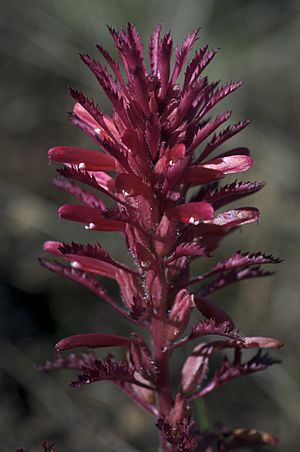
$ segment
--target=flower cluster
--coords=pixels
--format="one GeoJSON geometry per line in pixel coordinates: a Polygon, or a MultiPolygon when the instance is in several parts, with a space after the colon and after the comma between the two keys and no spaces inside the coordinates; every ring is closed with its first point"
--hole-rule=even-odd
{"type": "Polygon", "coordinates": [[[253,165],[248,148],[239,147],[213,154],[222,145],[248,125],[248,121],[238,122],[217,133],[218,128],[229,120],[232,112],[226,111],[213,116],[212,110],[220,101],[240,87],[240,82],[232,82],[223,86],[211,81],[202,73],[217,52],[204,46],[186,63],[192,47],[198,38],[198,31],[192,32],[176,50],[173,68],[171,62],[173,43],[170,33],[162,35],[159,25],[151,35],[149,46],[149,69],[145,62],[143,46],[135,27],[129,24],[126,30],[119,33],[109,28],[125,70],[100,46],[96,46],[107,66],[84,54],[80,57],[92,72],[112,104],[113,116],[106,116],[92,100],[77,90],[69,90],[76,102],[69,119],[96,143],[96,150],[62,146],[49,149],[49,159],[63,164],[53,184],[74,196],[80,203],[62,205],[58,210],[59,218],[81,223],[89,233],[116,231],[123,235],[135,265],[130,267],[113,259],[101,245],[53,242],[45,242],[44,250],[60,259],[52,261],[41,259],[42,265],[88,288],[132,323],[144,329],[145,336],[134,332],[128,337],[99,333],[77,335],[63,339],[56,346],[57,352],[77,348],[120,347],[125,351],[120,362],[110,353],[105,360],[98,360],[93,353],[59,356],[55,362],[47,362],[43,369],[50,370],[60,368],[78,369],[79,374],[71,386],[76,387],[102,380],[110,380],[153,417],[161,434],[162,450],[169,451],[223,451],[237,447],[276,444],[276,439],[267,433],[241,429],[230,431],[223,427],[211,432],[198,431],[191,417],[191,402],[213,391],[233,379],[264,369],[277,361],[261,350],[281,347],[280,341],[266,337],[241,337],[230,316],[211,298],[217,290],[243,279],[270,275],[260,266],[280,262],[271,255],[236,252],[224,262],[220,262],[208,271],[197,276],[190,276],[190,265],[196,258],[209,259],[222,239],[243,225],[258,221],[260,211],[252,206],[226,210],[226,205],[261,189],[262,182],[236,182],[220,186],[220,181],[227,175],[246,171],[253,165]],[[192,341],[196,343],[182,366],[179,388],[171,388],[170,359],[176,349],[192,341]],[[122,302],[112,299],[99,280],[99,276],[114,279],[120,288],[122,302]],[[232,360],[225,355],[214,373],[208,369],[212,355],[225,349],[232,350],[232,360]],[[188,329],[192,310],[199,312],[199,320],[188,329]],[[97,191],[114,201],[114,207],[109,209],[97,191]],[[245,349],[255,349],[251,358],[243,359],[245,349]],[[83,188],[81,183],[93,188],[92,192],[83,188]],[[203,341],[203,336],[215,338],[203,341]]]}

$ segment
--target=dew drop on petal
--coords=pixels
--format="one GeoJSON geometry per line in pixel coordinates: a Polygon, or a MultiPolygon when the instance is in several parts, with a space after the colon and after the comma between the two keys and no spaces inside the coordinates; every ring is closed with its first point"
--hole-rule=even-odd
{"type": "Polygon", "coordinates": [[[95,227],[97,226],[93,223],[89,223],[89,224],[84,226],[86,230],[89,230],[97,228],[95,227]]]}
{"type": "Polygon", "coordinates": [[[81,268],[81,267],[80,263],[76,261],[72,261],[70,264],[71,267],[75,269],[77,269],[81,268]]]}
{"type": "Polygon", "coordinates": [[[194,217],[190,217],[188,221],[188,222],[192,224],[197,225],[200,223],[200,220],[196,220],[194,217]]]}
{"type": "Polygon", "coordinates": [[[150,265],[151,264],[147,261],[141,261],[141,263],[140,264],[142,268],[148,268],[150,265]]]}
{"type": "Polygon", "coordinates": [[[94,130],[96,134],[100,134],[101,133],[101,129],[99,128],[95,128],[94,130]]]}
{"type": "Polygon", "coordinates": [[[79,162],[78,168],[81,169],[86,169],[86,167],[85,163],[81,162],[80,164],[79,162]]]}

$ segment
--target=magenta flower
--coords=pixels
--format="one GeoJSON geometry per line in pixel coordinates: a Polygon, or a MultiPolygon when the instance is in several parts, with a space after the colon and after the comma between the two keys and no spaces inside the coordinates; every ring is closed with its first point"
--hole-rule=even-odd
{"type": "Polygon", "coordinates": [[[237,447],[276,444],[276,439],[265,432],[240,429],[229,431],[223,426],[212,433],[197,429],[191,418],[191,403],[236,378],[262,370],[276,362],[261,349],[282,347],[279,341],[265,337],[241,337],[232,318],[210,297],[219,289],[243,279],[270,275],[260,266],[280,262],[275,257],[258,252],[254,254],[237,252],[205,273],[192,277],[189,264],[198,258],[208,259],[224,237],[238,228],[259,219],[259,212],[254,206],[223,210],[226,205],[261,189],[262,183],[236,181],[227,185],[218,185],[227,174],[246,172],[253,164],[247,148],[234,148],[212,155],[222,145],[248,125],[246,120],[229,126],[220,132],[216,130],[229,120],[231,113],[226,111],[213,117],[212,110],[220,101],[240,87],[240,82],[232,82],[223,86],[209,82],[203,72],[216,53],[205,46],[195,53],[184,70],[185,63],[198,36],[198,31],[192,32],[175,52],[175,64],[171,67],[173,44],[170,33],[161,36],[160,25],[152,33],[149,46],[150,71],[146,65],[143,47],[136,29],[129,23],[126,31],[118,32],[109,28],[124,67],[124,77],[117,62],[100,46],[96,46],[109,67],[86,55],[81,55],[81,59],[91,70],[113,106],[113,117],[106,116],[93,101],[74,89],[69,90],[76,102],[69,119],[95,142],[96,148],[91,150],[65,146],[50,148],[49,158],[64,165],[57,172],[65,178],[57,178],[53,183],[78,199],[79,203],[62,205],[58,210],[59,218],[82,223],[88,232],[115,231],[123,234],[134,265],[129,267],[111,258],[101,245],[84,245],[73,243],[45,242],[44,250],[59,257],[59,261],[41,260],[42,265],[88,288],[132,323],[145,329],[145,338],[133,332],[130,337],[99,333],[76,335],[62,340],[55,346],[58,352],[74,348],[121,347],[124,351],[123,359],[118,363],[110,353],[102,362],[92,354],[61,356],[53,363],[47,362],[44,369],[68,368],[80,370],[72,386],[76,387],[105,379],[114,383],[154,418],[161,435],[163,451],[224,451],[237,447]],[[193,341],[194,347],[182,366],[178,388],[171,387],[170,360],[176,348],[193,341]],[[122,302],[113,299],[102,286],[98,276],[115,279],[120,287],[122,302]],[[226,349],[234,350],[232,360],[225,356],[215,373],[209,370],[211,356],[226,349]],[[108,208],[100,197],[83,188],[78,183],[91,187],[113,200],[116,207],[108,208]],[[199,312],[199,320],[188,329],[192,310],[199,312]],[[257,349],[252,358],[242,359],[243,349],[257,349]],[[182,84],[177,81],[181,73],[183,78],[182,84]],[[212,335],[218,338],[202,340],[212,335]],[[193,196],[188,190],[194,186],[193,196]]]}

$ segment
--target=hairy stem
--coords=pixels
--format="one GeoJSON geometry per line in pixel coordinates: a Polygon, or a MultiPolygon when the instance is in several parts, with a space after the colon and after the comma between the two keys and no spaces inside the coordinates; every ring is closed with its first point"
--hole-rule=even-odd
{"type": "MultiPolygon", "coordinates": [[[[172,401],[171,390],[169,367],[170,352],[164,350],[165,348],[165,334],[164,336],[165,328],[163,316],[153,317],[152,324],[152,334],[154,354],[156,365],[158,369],[157,394],[157,406],[160,418],[165,418],[168,414],[170,410],[172,401]]],[[[168,451],[166,438],[162,431],[161,438],[163,451],[168,451]]]]}

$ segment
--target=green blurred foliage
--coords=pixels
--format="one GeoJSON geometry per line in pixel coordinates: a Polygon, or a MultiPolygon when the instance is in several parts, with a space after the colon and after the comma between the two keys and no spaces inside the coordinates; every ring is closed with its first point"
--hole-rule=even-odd
{"type": "MultiPolygon", "coordinates": [[[[52,239],[88,241],[91,237],[77,225],[57,222],[56,207],[69,198],[58,192],[49,184],[54,172],[47,164],[47,149],[54,145],[89,146],[89,140],[67,122],[66,113],[73,107],[66,86],[83,89],[98,101],[105,111],[110,111],[105,97],[78,57],[79,52],[86,51],[96,55],[94,44],[98,42],[114,53],[113,45],[106,28],[106,23],[118,28],[130,21],[136,24],[145,41],[154,25],[161,20],[165,29],[171,29],[178,44],[191,29],[202,27],[199,44],[223,48],[207,72],[211,77],[225,81],[240,79],[245,81],[244,87],[225,102],[234,112],[234,119],[251,118],[253,125],[232,141],[236,144],[249,147],[255,159],[255,167],[243,179],[267,181],[266,189],[243,203],[258,206],[262,212],[260,226],[248,226],[225,241],[213,260],[224,258],[237,249],[272,252],[285,259],[274,277],[244,282],[219,294],[218,301],[229,309],[237,325],[247,335],[272,335],[284,341],[283,363],[260,375],[234,382],[208,397],[206,402],[208,422],[219,420],[231,427],[242,426],[267,430],[280,436],[281,443],[277,451],[298,451],[300,391],[300,373],[299,240],[299,128],[300,6],[298,1],[264,0],[208,0],[168,1],[148,0],[2,0],[0,20],[1,116],[0,196],[2,217],[0,256],[1,260],[1,383],[3,387],[0,417],[1,451],[11,451],[23,445],[34,451],[43,438],[54,440],[60,451],[155,451],[156,433],[150,419],[139,411],[109,384],[94,385],[76,392],[67,388],[70,375],[42,375],[32,365],[53,357],[53,343],[65,335],[91,331],[128,332],[128,328],[120,318],[86,291],[40,268],[37,261],[44,240],[52,239]]],[[[102,234],[99,241],[121,260],[126,261],[123,245],[116,236],[102,234]]],[[[181,354],[174,363],[174,372],[183,359],[181,354]]],[[[115,286],[107,282],[107,286],[118,297],[115,286]]],[[[201,262],[195,272],[205,265],[201,262]]]]}

